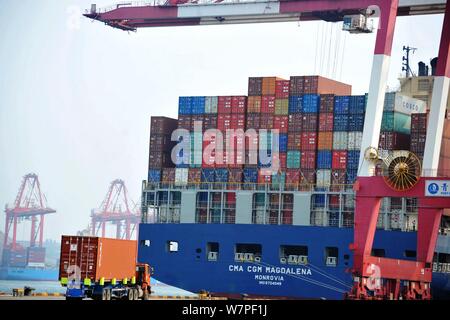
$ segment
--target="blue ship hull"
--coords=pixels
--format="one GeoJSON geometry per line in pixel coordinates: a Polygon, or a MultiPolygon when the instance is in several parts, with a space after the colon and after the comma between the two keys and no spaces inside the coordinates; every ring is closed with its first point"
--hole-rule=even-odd
{"type": "Polygon", "coordinates": [[[41,281],[58,281],[58,269],[54,268],[46,269],[31,268],[23,267],[25,268],[13,267],[0,267],[0,280],[18,280],[41,281]]]}
{"type": "MultiPolygon", "coordinates": [[[[353,229],[328,227],[275,225],[236,224],[140,224],[138,257],[139,261],[148,263],[155,268],[155,278],[170,285],[193,292],[206,291],[219,294],[239,294],[318,299],[343,299],[345,294],[351,288],[352,278],[348,270],[353,265],[353,256],[349,246],[353,239],[353,229]],[[280,262],[280,245],[300,245],[308,247],[308,265],[292,265],[280,262]],[[262,246],[261,262],[235,262],[235,247],[237,243],[258,244],[262,246]],[[327,266],[325,262],[325,250],[328,246],[338,248],[337,266],[327,266]],[[208,261],[207,247],[210,242],[218,243],[219,249],[217,261],[208,261]],[[168,245],[169,240],[178,242],[178,251],[170,252],[168,245]]],[[[405,250],[415,251],[416,243],[416,233],[378,230],[375,237],[373,248],[384,249],[386,257],[405,259],[405,250]]],[[[450,291],[450,274],[434,273],[432,286],[434,298],[444,298],[450,291]]]]}

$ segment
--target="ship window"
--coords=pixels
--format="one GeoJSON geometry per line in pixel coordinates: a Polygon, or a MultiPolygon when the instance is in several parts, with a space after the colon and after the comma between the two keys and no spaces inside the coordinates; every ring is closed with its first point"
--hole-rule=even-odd
{"type": "Polygon", "coordinates": [[[427,79],[421,79],[423,80],[418,80],[418,90],[421,91],[428,91],[429,89],[430,83],[429,85],[429,80],[427,79]]]}
{"type": "Polygon", "coordinates": [[[372,249],[372,256],[379,257],[385,257],[385,249],[372,249]]]}
{"type": "Polygon", "coordinates": [[[167,244],[167,251],[170,252],[178,252],[178,242],[176,241],[168,241],[167,244]]]}
{"type": "Polygon", "coordinates": [[[243,261],[252,262],[260,262],[261,260],[262,250],[262,246],[259,244],[236,244],[235,249],[235,261],[245,262],[243,261]]]}
{"type": "Polygon", "coordinates": [[[215,242],[208,242],[207,245],[207,257],[208,261],[217,261],[219,253],[219,243],[215,242]]]}
{"type": "Polygon", "coordinates": [[[280,262],[284,264],[286,263],[289,264],[306,264],[308,261],[308,247],[306,246],[284,245],[281,245],[283,246],[280,246],[280,262]]]}
{"type": "Polygon", "coordinates": [[[415,258],[416,256],[416,251],[414,250],[405,250],[404,255],[405,257],[410,258],[415,258]]]}
{"type": "Polygon", "coordinates": [[[151,240],[142,240],[140,241],[141,245],[142,246],[149,247],[151,242],[149,241],[151,240]]]}
{"type": "Polygon", "coordinates": [[[332,266],[330,267],[337,266],[338,260],[338,248],[336,247],[326,247],[325,250],[325,262],[327,266],[332,266]]]}

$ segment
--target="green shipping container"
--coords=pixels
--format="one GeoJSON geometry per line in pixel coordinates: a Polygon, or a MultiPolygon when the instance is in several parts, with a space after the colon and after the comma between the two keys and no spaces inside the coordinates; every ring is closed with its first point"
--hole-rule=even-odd
{"type": "Polygon", "coordinates": [[[410,134],[411,124],[411,116],[401,113],[389,111],[384,111],[383,115],[381,127],[381,131],[386,131],[402,133],[406,134],[410,134]]]}
{"type": "Polygon", "coordinates": [[[300,155],[301,155],[300,151],[288,151],[287,154],[287,168],[291,169],[295,169],[300,168],[300,155]]]}
{"type": "Polygon", "coordinates": [[[276,99],[275,102],[275,115],[288,115],[288,113],[289,99],[276,99]]]}
{"type": "Polygon", "coordinates": [[[285,182],[285,172],[279,172],[281,173],[276,173],[272,174],[272,187],[276,189],[284,188],[285,182]]]}

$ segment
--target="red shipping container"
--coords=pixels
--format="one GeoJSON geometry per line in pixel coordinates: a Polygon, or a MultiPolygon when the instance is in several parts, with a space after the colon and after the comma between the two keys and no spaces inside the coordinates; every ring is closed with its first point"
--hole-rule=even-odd
{"type": "Polygon", "coordinates": [[[260,129],[273,129],[273,122],[274,116],[271,114],[263,114],[263,112],[260,116],[260,129]]]}
{"type": "Polygon", "coordinates": [[[318,118],[317,113],[303,113],[302,116],[302,131],[307,132],[316,132],[317,130],[317,126],[318,118]]]}
{"type": "Polygon", "coordinates": [[[247,97],[245,96],[233,96],[231,100],[231,112],[239,114],[244,113],[244,115],[247,109],[247,97]]]}
{"type": "Polygon", "coordinates": [[[280,133],[287,133],[288,131],[288,116],[274,116],[273,124],[273,128],[276,129],[278,129],[280,133]]]}
{"type": "Polygon", "coordinates": [[[261,113],[266,113],[273,114],[275,111],[275,96],[263,96],[261,100],[261,113]]]}
{"type": "Polygon", "coordinates": [[[426,113],[413,113],[415,114],[411,114],[411,133],[426,133],[427,128],[428,114],[426,113]]]}
{"type": "Polygon", "coordinates": [[[248,113],[246,116],[246,129],[254,129],[256,130],[260,128],[260,114],[258,113],[248,113]]]}
{"type": "Polygon", "coordinates": [[[316,180],[316,173],[315,169],[301,169],[300,172],[300,184],[304,184],[308,185],[315,184],[316,180]]]}
{"type": "Polygon", "coordinates": [[[241,129],[245,130],[245,113],[243,114],[232,114],[231,117],[231,128],[234,129],[241,129]]]}
{"type": "Polygon", "coordinates": [[[215,139],[210,140],[212,141],[203,141],[202,156],[202,168],[214,168],[216,165],[216,157],[219,157],[219,154],[215,154],[217,153],[215,149],[216,143],[215,139]],[[208,147],[208,151],[206,151],[207,146],[208,147]],[[215,148],[212,151],[211,148],[215,148]],[[211,147],[208,146],[212,145],[211,146],[211,147]]]}
{"type": "Polygon", "coordinates": [[[294,150],[292,151],[300,150],[301,146],[302,134],[301,132],[289,132],[288,135],[288,150],[294,150]]]}
{"type": "Polygon", "coordinates": [[[315,132],[304,132],[302,133],[301,144],[301,150],[304,151],[312,151],[317,149],[317,133],[315,132]]]}
{"type": "Polygon", "coordinates": [[[346,186],[346,169],[333,169],[331,173],[331,191],[338,191],[344,189],[346,186]]]}
{"type": "Polygon", "coordinates": [[[325,95],[320,95],[320,103],[319,112],[322,113],[333,113],[334,111],[334,95],[332,94],[323,94],[325,95]]]}
{"type": "Polygon", "coordinates": [[[251,96],[258,96],[262,95],[262,77],[249,77],[248,86],[248,95],[251,96]]]}
{"type": "Polygon", "coordinates": [[[232,115],[230,114],[219,114],[218,116],[217,125],[217,129],[221,131],[223,133],[221,134],[225,134],[226,130],[232,129],[232,115]]]}
{"type": "Polygon", "coordinates": [[[333,131],[333,123],[334,117],[333,113],[320,113],[319,116],[318,130],[321,131],[333,131]]]}
{"type": "Polygon", "coordinates": [[[300,170],[298,169],[287,169],[286,172],[285,182],[286,188],[294,189],[299,183],[300,181],[300,170]]]}
{"type": "Polygon", "coordinates": [[[279,158],[280,168],[284,169],[286,168],[287,160],[287,153],[282,152],[284,153],[279,153],[279,158]]]}
{"type": "Polygon", "coordinates": [[[379,144],[379,148],[385,150],[409,150],[410,148],[410,135],[396,132],[381,132],[380,135],[379,144]]]}
{"type": "Polygon", "coordinates": [[[288,80],[276,80],[275,86],[275,97],[281,99],[288,98],[289,96],[290,81],[288,80]]]}
{"type": "Polygon", "coordinates": [[[151,125],[150,130],[151,134],[170,134],[176,129],[178,124],[177,119],[175,119],[164,117],[156,116],[158,117],[151,117],[151,125]]]}
{"type": "Polygon", "coordinates": [[[205,131],[209,129],[217,129],[217,115],[215,115],[205,114],[204,119],[204,125],[203,127],[205,131]]]}
{"type": "Polygon", "coordinates": [[[302,130],[302,115],[301,113],[297,113],[295,114],[289,114],[288,117],[289,121],[288,122],[288,131],[293,132],[301,132],[302,130]]]}
{"type": "Polygon", "coordinates": [[[232,97],[230,96],[219,96],[218,99],[218,113],[221,114],[227,114],[231,113],[232,110],[231,105],[232,101],[232,97]]]}
{"type": "Polygon", "coordinates": [[[300,162],[301,169],[315,169],[316,163],[316,152],[314,151],[302,151],[301,154],[300,159],[301,157],[301,164],[300,162]]]}
{"type": "Polygon", "coordinates": [[[188,183],[194,185],[199,185],[201,181],[201,169],[199,168],[189,168],[188,171],[188,183]]]}
{"type": "Polygon", "coordinates": [[[85,236],[62,236],[61,243],[59,274],[59,279],[69,277],[67,271],[69,266],[75,265],[82,269],[80,271],[84,279],[87,278],[94,282],[98,282],[102,278],[109,282],[114,278],[120,282],[125,278],[130,279],[135,276],[136,264],[137,242],[132,240],[115,239],[85,236]]]}
{"type": "Polygon", "coordinates": [[[347,161],[347,151],[333,151],[332,154],[332,169],[346,169],[347,161]]]}
{"type": "Polygon", "coordinates": [[[329,207],[333,209],[339,209],[340,205],[340,196],[338,195],[330,195],[328,196],[329,202],[329,207]]]}
{"type": "MultiPolygon", "coordinates": [[[[422,133],[414,132],[416,133],[411,133],[411,141],[410,150],[414,153],[419,155],[423,155],[425,146],[426,138],[426,133],[422,133]]],[[[441,151],[444,144],[445,138],[444,140],[443,138],[441,146],[441,151]]]]}
{"type": "Polygon", "coordinates": [[[272,174],[270,170],[263,168],[258,170],[258,183],[261,184],[270,184],[271,182],[272,174]]]}
{"type": "Polygon", "coordinates": [[[179,115],[178,120],[178,128],[181,129],[185,129],[189,131],[192,131],[192,117],[189,115],[179,115]]]}
{"type": "Polygon", "coordinates": [[[162,172],[161,182],[166,183],[174,183],[175,181],[175,168],[164,168],[163,167],[162,172]]]}

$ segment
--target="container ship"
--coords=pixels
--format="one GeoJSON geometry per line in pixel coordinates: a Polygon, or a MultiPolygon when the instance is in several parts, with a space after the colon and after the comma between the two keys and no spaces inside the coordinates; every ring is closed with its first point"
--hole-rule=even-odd
{"type": "MultiPolygon", "coordinates": [[[[155,267],[155,279],[192,292],[206,291],[213,294],[233,296],[237,295],[326,299],[342,299],[352,286],[351,267],[353,263],[353,254],[349,247],[353,239],[354,194],[352,187],[357,175],[367,99],[367,95],[351,95],[351,86],[319,76],[293,76],[288,79],[273,77],[250,77],[248,83],[248,96],[213,96],[179,97],[178,119],[151,116],[148,178],[142,184],[142,222],[139,229],[138,259],[155,267]],[[236,136],[221,143],[220,135],[205,136],[216,129],[224,135],[227,130],[256,131],[257,135],[236,136]],[[257,143],[257,160],[248,151],[252,143],[257,143]],[[224,152],[218,152],[222,143],[224,152]]],[[[423,158],[427,124],[427,106],[425,102],[394,92],[386,93],[378,151],[386,157],[402,150],[408,150],[423,158]]],[[[417,198],[383,198],[372,252],[373,256],[412,260],[416,259],[417,198]]],[[[443,216],[433,262],[432,294],[436,298],[448,297],[450,290],[450,239],[447,235],[448,218],[443,216]]],[[[446,119],[439,170],[443,172],[449,169],[450,124],[446,119]]],[[[377,166],[375,174],[380,174],[381,167],[377,166]]]]}

